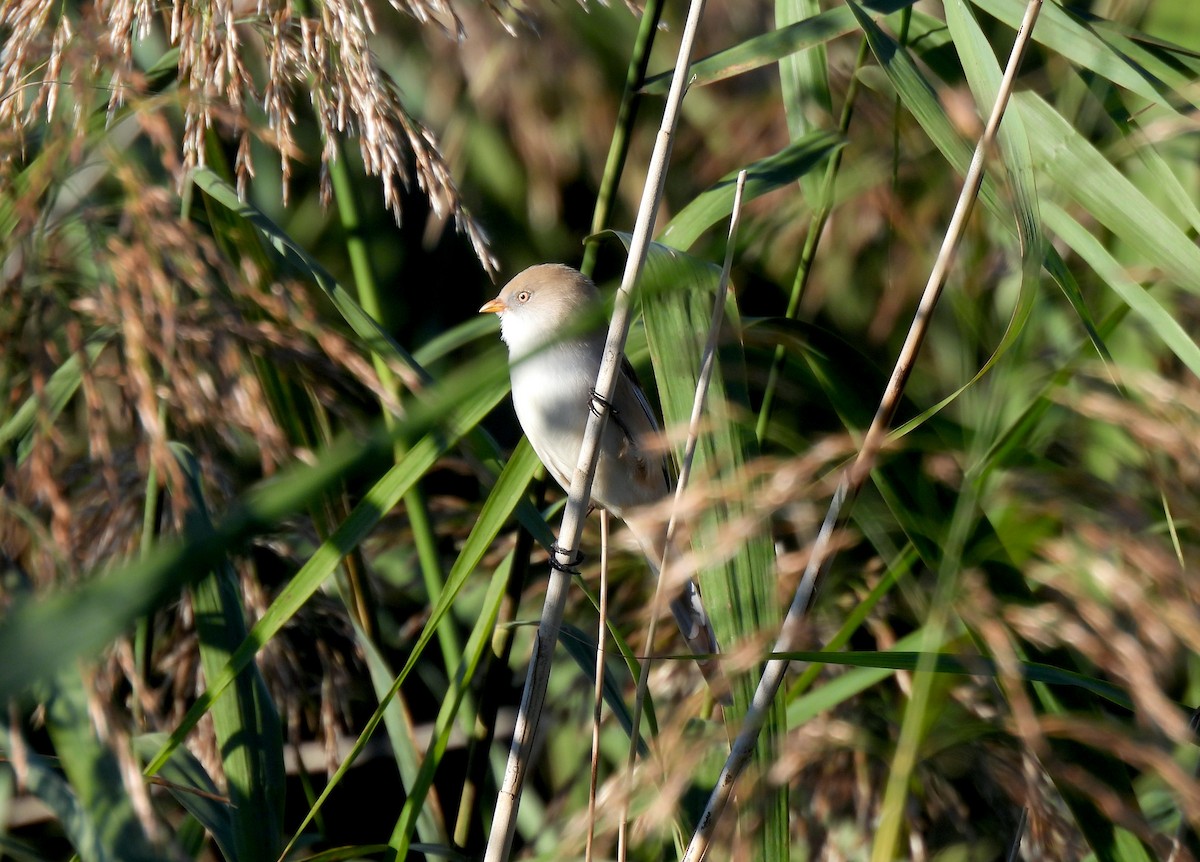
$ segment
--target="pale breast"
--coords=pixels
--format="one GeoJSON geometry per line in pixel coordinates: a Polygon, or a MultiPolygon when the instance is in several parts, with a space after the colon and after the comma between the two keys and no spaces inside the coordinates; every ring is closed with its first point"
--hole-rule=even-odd
{"type": "Polygon", "coordinates": [[[539,457],[559,484],[566,488],[577,463],[584,429],[587,420],[589,392],[594,385],[598,365],[589,358],[581,346],[576,344],[562,344],[550,348],[512,367],[513,401],[519,422],[539,457]]]}
{"type": "MultiPolygon", "coordinates": [[[[588,416],[588,405],[599,367],[595,345],[591,350],[577,342],[555,346],[512,367],[513,402],[519,420],[536,453],[559,484],[566,490],[576,467],[588,416]]],[[[667,489],[660,456],[648,447],[656,430],[651,419],[629,391],[620,392],[629,385],[618,380],[618,397],[624,409],[618,413],[619,422],[611,417],[606,425],[600,460],[592,488],[592,501],[621,517],[624,510],[661,499],[667,489]]]]}

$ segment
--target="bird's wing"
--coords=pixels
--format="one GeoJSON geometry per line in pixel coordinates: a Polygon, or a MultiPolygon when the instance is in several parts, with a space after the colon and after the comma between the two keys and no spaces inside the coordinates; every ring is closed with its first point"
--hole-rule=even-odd
{"type": "Polygon", "coordinates": [[[660,430],[652,409],[628,361],[623,359],[622,373],[617,380],[615,402],[626,405],[637,404],[639,409],[627,409],[610,417],[611,424],[618,428],[623,437],[619,459],[630,463],[630,473],[647,499],[655,499],[662,496],[670,486],[671,480],[667,465],[667,460],[657,446],[660,430]]]}
{"type": "Polygon", "coordinates": [[[621,372],[626,383],[630,385],[637,400],[645,416],[646,421],[654,433],[659,433],[659,427],[653,410],[646,397],[635,370],[627,357],[622,356],[621,372]]]}

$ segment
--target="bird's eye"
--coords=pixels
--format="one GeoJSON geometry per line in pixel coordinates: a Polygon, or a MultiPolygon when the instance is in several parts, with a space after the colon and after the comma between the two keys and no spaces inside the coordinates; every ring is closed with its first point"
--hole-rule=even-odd
{"type": "Polygon", "coordinates": [[[530,292],[526,290],[521,290],[516,297],[519,303],[525,303],[529,300],[531,296],[530,292]]]}

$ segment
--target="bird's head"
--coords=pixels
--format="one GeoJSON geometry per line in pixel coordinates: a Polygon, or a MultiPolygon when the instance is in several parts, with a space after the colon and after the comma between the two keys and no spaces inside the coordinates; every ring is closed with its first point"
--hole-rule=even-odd
{"type": "Polygon", "coordinates": [[[543,264],[526,269],[506,284],[497,297],[484,304],[479,312],[499,314],[501,324],[501,336],[513,356],[525,355],[579,328],[596,310],[600,294],[591,280],[571,267],[555,264],[543,264]]]}

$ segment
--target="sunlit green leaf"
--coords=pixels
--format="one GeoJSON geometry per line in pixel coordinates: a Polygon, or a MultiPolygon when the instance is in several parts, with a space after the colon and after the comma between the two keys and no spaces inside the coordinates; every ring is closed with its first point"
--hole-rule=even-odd
{"type": "Polygon", "coordinates": [[[1176,319],[1149,292],[1130,277],[1126,271],[1105,249],[1097,238],[1059,207],[1050,204],[1046,208],[1047,223],[1104,281],[1134,312],[1148,323],[1151,329],[1194,374],[1200,377],[1200,347],[1176,319]]]}
{"type": "MultiPolygon", "coordinates": [[[[1166,85],[1148,71],[1117,52],[1108,44],[1084,21],[1059,5],[1052,2],[1042,4],[1038,20],[1032,36],[1035,40],[1082,67],[1090,70],[1119,86],[1152,101],[1168,104],[1166,85]]],[[[1019,0],[971,0],[975,5],[1012,27],[1018,27],[1024,15],[1028,4],[1019,0]]]]}
{"type": "Polygon", "coordinates": [[[1193,293],[1200,293],[1200,248],[1090,143],[1044,100],[1031,93],[1018,93],[1014,100],[1029,130],[1036,166],[1102,224],[1126,241],[1148,261],[1163,268],[1179,286],[1193,293]]]}

